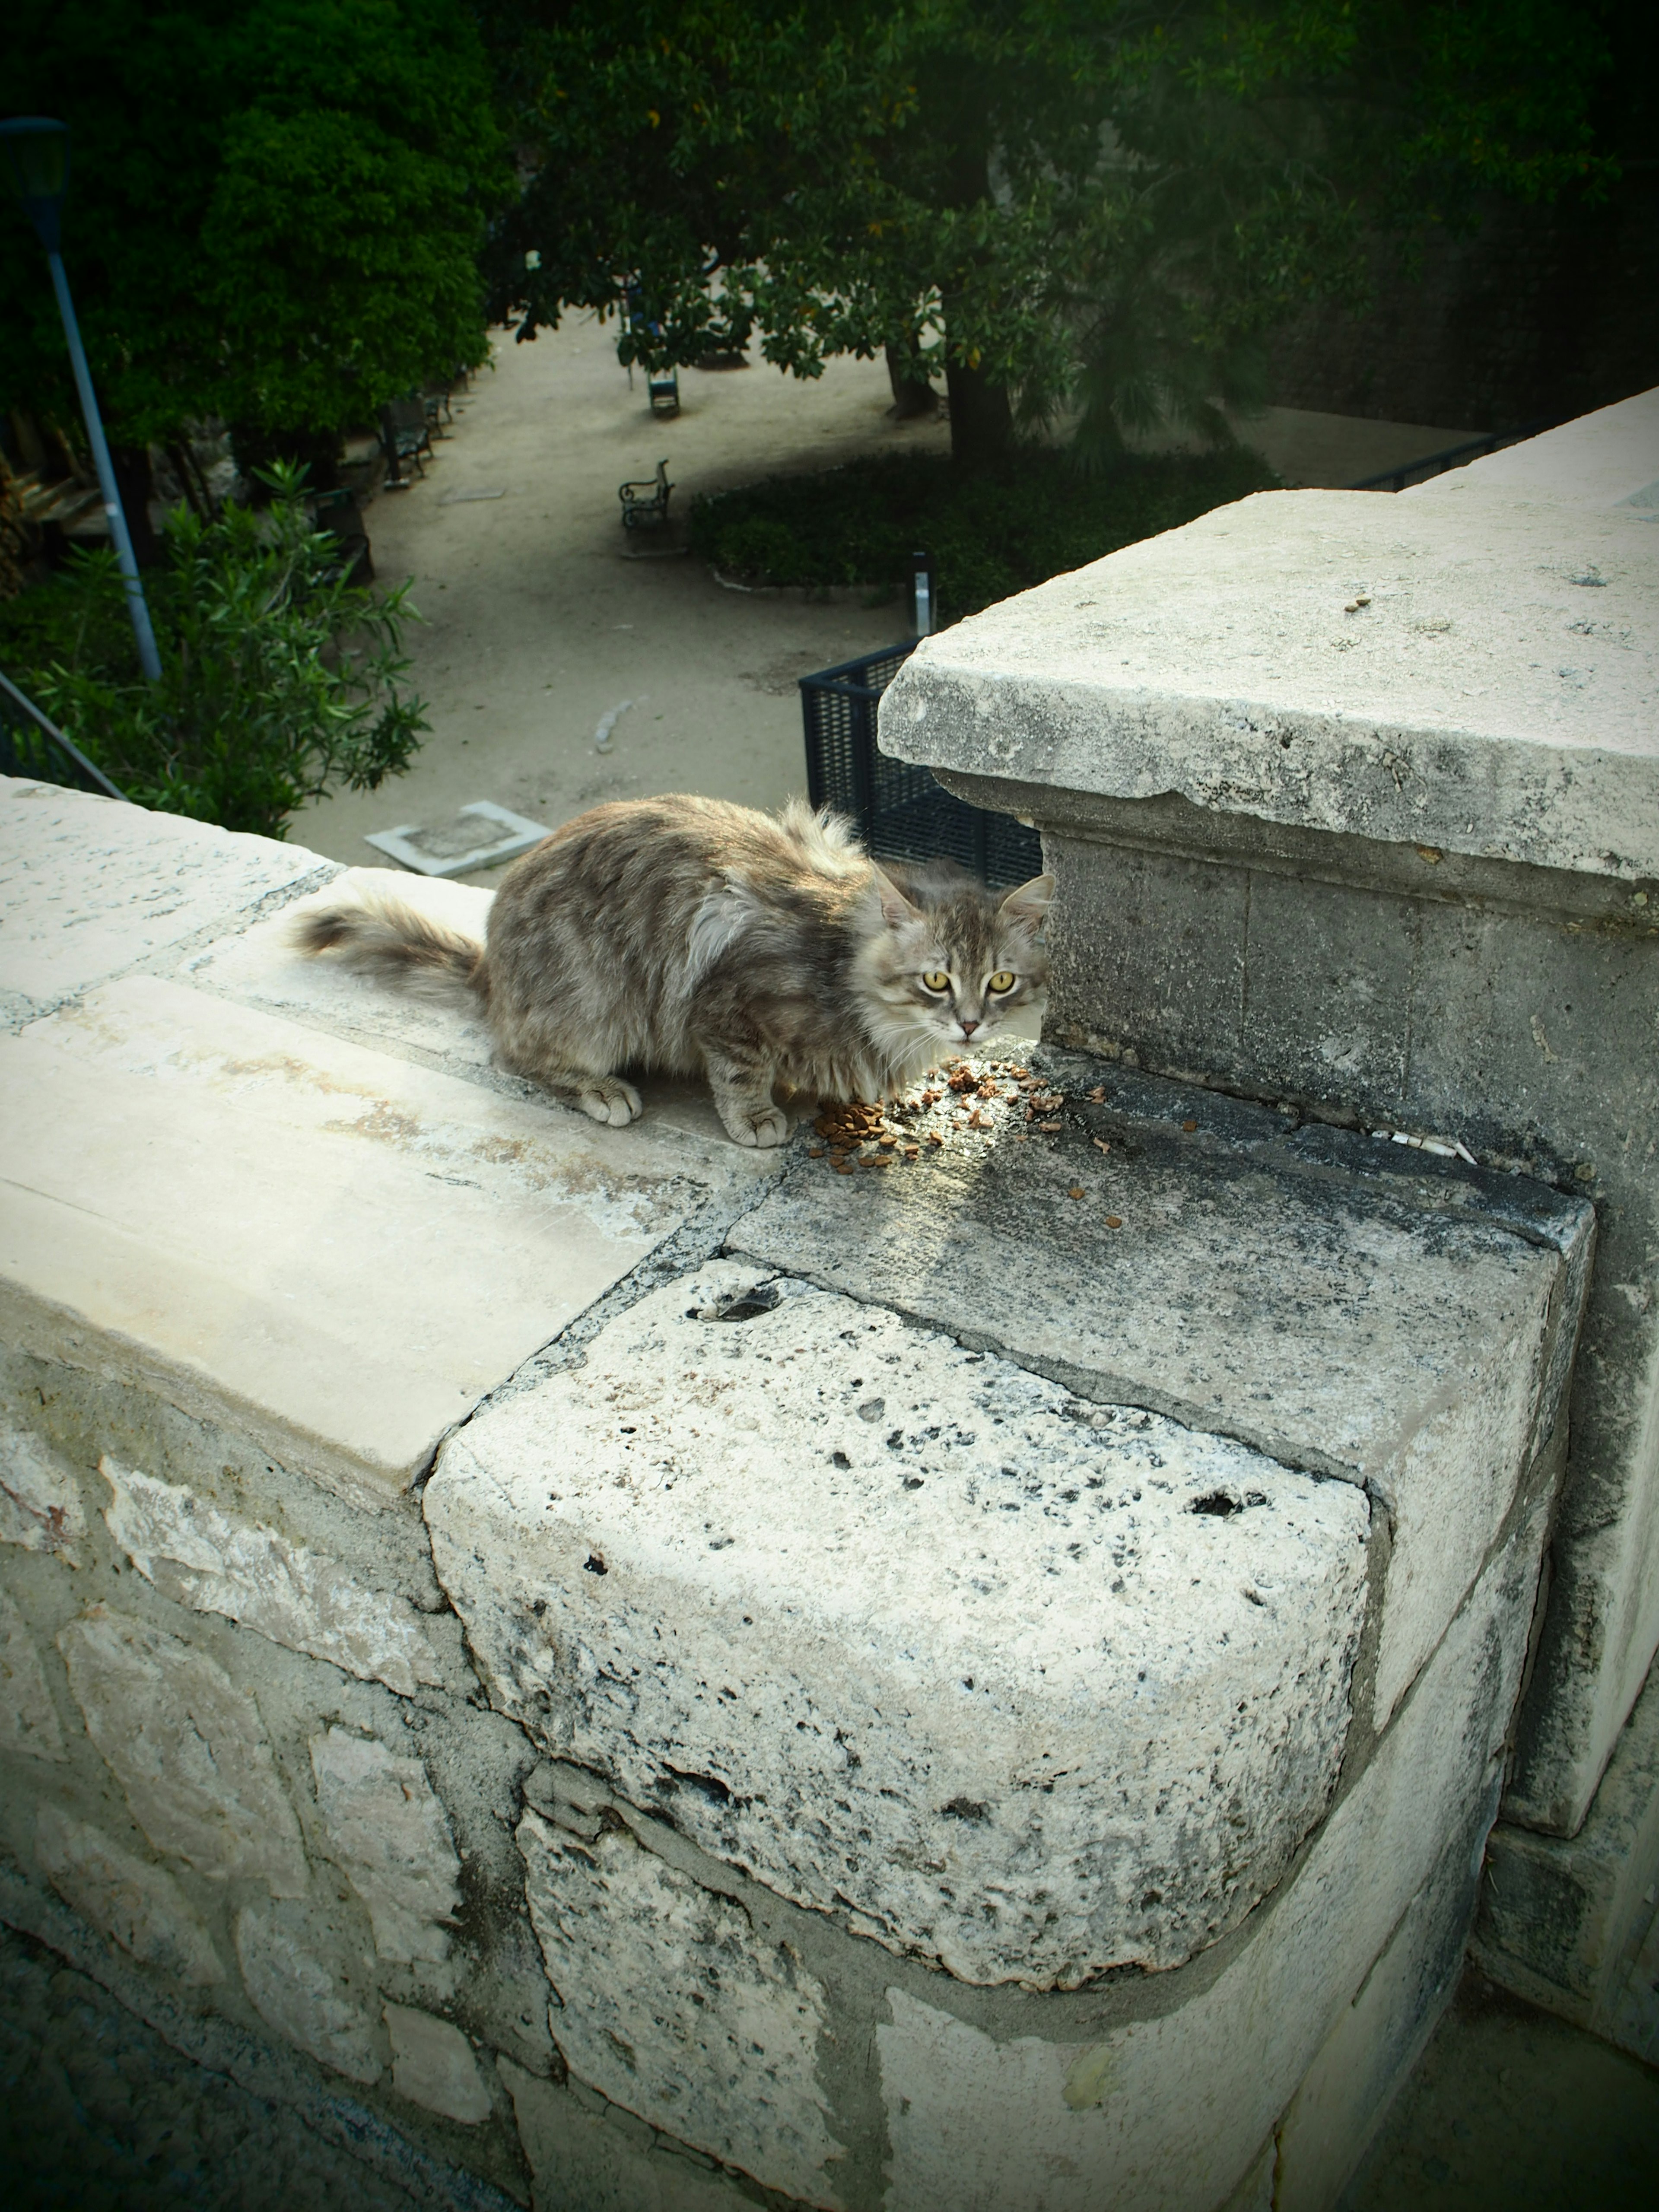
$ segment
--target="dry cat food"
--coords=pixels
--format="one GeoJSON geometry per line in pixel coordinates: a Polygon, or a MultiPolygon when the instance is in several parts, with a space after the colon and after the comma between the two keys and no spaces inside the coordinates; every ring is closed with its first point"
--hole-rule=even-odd
{"type": "Polygon", "coordinates": [[[1053,1118],[1064,1106],[1064,1096],[1019,1063],[964,1063],[889,1103],[838,1102],[822,1103],[812,1126],[813,1139],[806,1147],[809,1158],[824,1159],[838,1175],[921,1158],[926,1146],[942,1150],[951,1132],[974,1133],[989,1142],[1017,1109],[1026,1127],[1007,1132],[1023,1143],[1032,1134],[1061,1134],[1065,1124],[1053,1118]],[[943,1106],[937,1127],[915,1127],[943,1106]]]}

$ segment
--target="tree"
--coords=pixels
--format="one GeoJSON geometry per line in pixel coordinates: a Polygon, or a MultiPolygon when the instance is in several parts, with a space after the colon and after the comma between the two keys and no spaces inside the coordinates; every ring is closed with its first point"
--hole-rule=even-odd
{"type": "MultiPolygon", "coordinates": [[[[191,422],[214,416],[268,443],[332,442],[423,377],[483,358],[485,324],[477,262],[489,212],[510,189],[483,52],[460,0],[11,0],[0,75],[0,112],[59,115],[73,133],[64,251],[112,444],[131,449],[174,438],[191,422]]],[[[0,356],[0,407],[27,404],[67,423],[77,418],[64,347],[42,255],[21,217],[0,213],[0,284],[9,340],[0,356]]]]}
{"type": "Polygon", "coordinates": [[[845,351],[945,380],[958,458],[994,461],[1026,419],[1080,402],[1085,446],[1110,453],[1123,428],[1160,413],[1211,420],[1212,399],[1249,391],[1253,349],[1268,322],[1297,301],[1363,283],[1363,218],[1434,219],[1477,185],[1535,195],[1597,185],[1607,169],[1590,144],[1589,104],[1607,48],[1590,0],[484,0],[483,19],[530,181],[495,233],[488,258],[493,303],[528,338],[569,305],[617,312],[629,287],[622,356],[666,366],[758,337],[763,357],[802,377],[845,351]]]}

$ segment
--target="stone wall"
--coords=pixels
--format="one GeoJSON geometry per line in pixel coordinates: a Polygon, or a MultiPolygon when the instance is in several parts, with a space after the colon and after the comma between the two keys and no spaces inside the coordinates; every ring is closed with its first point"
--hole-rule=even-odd
{"type": "MultiPolygon", "coordinates": [[[[1631,1899],[1607,1872],[1616,1856],[1601,1823],[1652,1839],[1650,1826],[1592,1804],[1659,1644],[1659,1311],[1655,1306],[1654,1037],[1659,1011],[1659,392],[1650,392],[1401,495],[1304,492],[1261,495],[1041,587],[926,643],[882,702],[883,746],[935,768],[963,795],[1038,823],[1057,882],[1051,1034],[1113,1059],[1410,1144],[1457,1151],[1522,1185],[1593,1196],[1599,1225],[1545,1625],[1505,1799],[1507,1820],[1539,1838],[1510,1863],[1554,1867],[1561,1915],[1603,1929],[1607,1970],[1631,1934],[1631,1899]]],[[[1547,1986],[1559,1941],[1541,1936],[1528,1994],[1547,1986]]],[[[1504,1956],[1524,1952],[1525,1914],[1504,1916],[1504,1956]]],[[[1556,1989],[1564,2010],[1583,2008],[1577,1985],[1556,1989]]]]}
{"type": "MultiPolygon", "coordinates": [[[[424,2202],[703,2211],[742,2201],[906,2211],[1119,2206],[1328,2205],[1455,1978],[1528,1655],[1595,1217],[1584,1198],[1059,1049],[974,1063],[894,1110],[903,1142],[836,1164],[803,1131],[781,1154],[737,1151],[699,1094],[658,1085],[634,1127],[601,1130],[495,1070],[471,1020],[294,957],[293,912],[342,873],[313,855],[34,785],[0,786],[8,1175],[0,1206],[0,1911],[94,1974],[176,2044],[370,2151],[424,2202]]],[[[487,894],[398,878],[424,909],[481,929],[487,894]]]]}

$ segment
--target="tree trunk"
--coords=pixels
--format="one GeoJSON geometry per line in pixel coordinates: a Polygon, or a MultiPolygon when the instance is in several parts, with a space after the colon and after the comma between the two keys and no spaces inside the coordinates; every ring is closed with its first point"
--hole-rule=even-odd
{"type": "Polygon", "coordinates": [[[889,411],[896,419],[905,420],[937,412],[938,396],[929,382],[907,374],[909,357],[903,349],[890,343],[884,349],[894,403],[889,411]]]}
{"type": "Polygon", "coordinates": [[[964,469],[989,468],[1006,457],[1013,445],[1013,419],[1008,389],[992,383],[983,371],[946,355],[946,380],[951,419],[952,460],[964,469]]]}
{"type": "Polygon", "coordinates": [[[141,569],[158,568],[163,561],[163,548],[152,526],[149,509],[154,492],[149,447],[111,446],[111,459],[136,561],[141,569]]]}

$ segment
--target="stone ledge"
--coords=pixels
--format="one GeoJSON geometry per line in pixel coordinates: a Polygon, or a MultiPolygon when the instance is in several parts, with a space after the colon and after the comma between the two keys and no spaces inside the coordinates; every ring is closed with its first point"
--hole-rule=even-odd
{"type": "Polygon", "coordinates": [[[1388,1506],[1394,1537],[1381,1625],[1374,1720],[1382,1725],[1477,1572],[1524,1471],[1554,1426],[1577,1323],[1595,1217],[1588,1205],[1516,1180],[1481,1175],[1335,1131],[1296,1128],[1267,1110],[1080,1057],[1044,1051],[1032,1059],[1066,1100],[1057,1133],[1030,1139],[1016,1109],[987,1104],[984,1130],[958,1128],[915,1170],[845,1180],[804,1162],[731,1232],[732,1249],[1007,1352],[1092,1398],[1148,1406],[1191,1426],[1236,1436],[1276,1459],[1362,1484],[1388,1506]]]}
{"type": "Polygon", "coordinates": [[[1259,494],[1004,602],[922,643],[882,697],[882,749],[932,768],[1134,800],[1176,793],[1213,812],[1640,883],[1659,882],[1659,533],[1641,508],[1299,490],[1259,494]]]}
{"type": "Polygon", "coordinates": [[[198,937],[247,922],[272,897],[285,897],[337,872],[336,865],[306,849],[49,785],[0,776],[0,926],[4,931],[3,965],[0,967],[0,1006],[23,1020],[198,937]]]}
{"type": "Polygon", "coordinates": [[[499,1702],[550,1750],[599,1769],[635,1802],[666,1809],[688,1836],[803,1905],[848,1911],[855,1929],[939,1959],[965,1980],[1066,1987],[1124,1962],[1168,1967],[1226,1931],[1268,1892],[1332,1793],[1347,1735],[1348,1682],[1364,1600],[1366,1506],[1352,1486],[1309,1480],[1239,1445],[1144,1413],[1093,1412],[1051,1383],[845,1299],[724,1262],[643,1298],[589,1344],[585,1364],[486,1412],[449,1443],[424,1494],[435,1565],[499,1702]]]}
{"type": "Polygon", "coordinates": [[[424,1469],[443,1434],[730,1181],[737,1148],[698,1146],[648,1123],[604,1133],[580,1115],[508,1097],[160,980],[134,976],[0,1042],[0,1068],[15,1134],[0,1237],[0,1303],[9,1340],[33,1352],[156,1385],[200,1416],[226,1422],[357,1503],[386,1503],[424,1469]]]}

